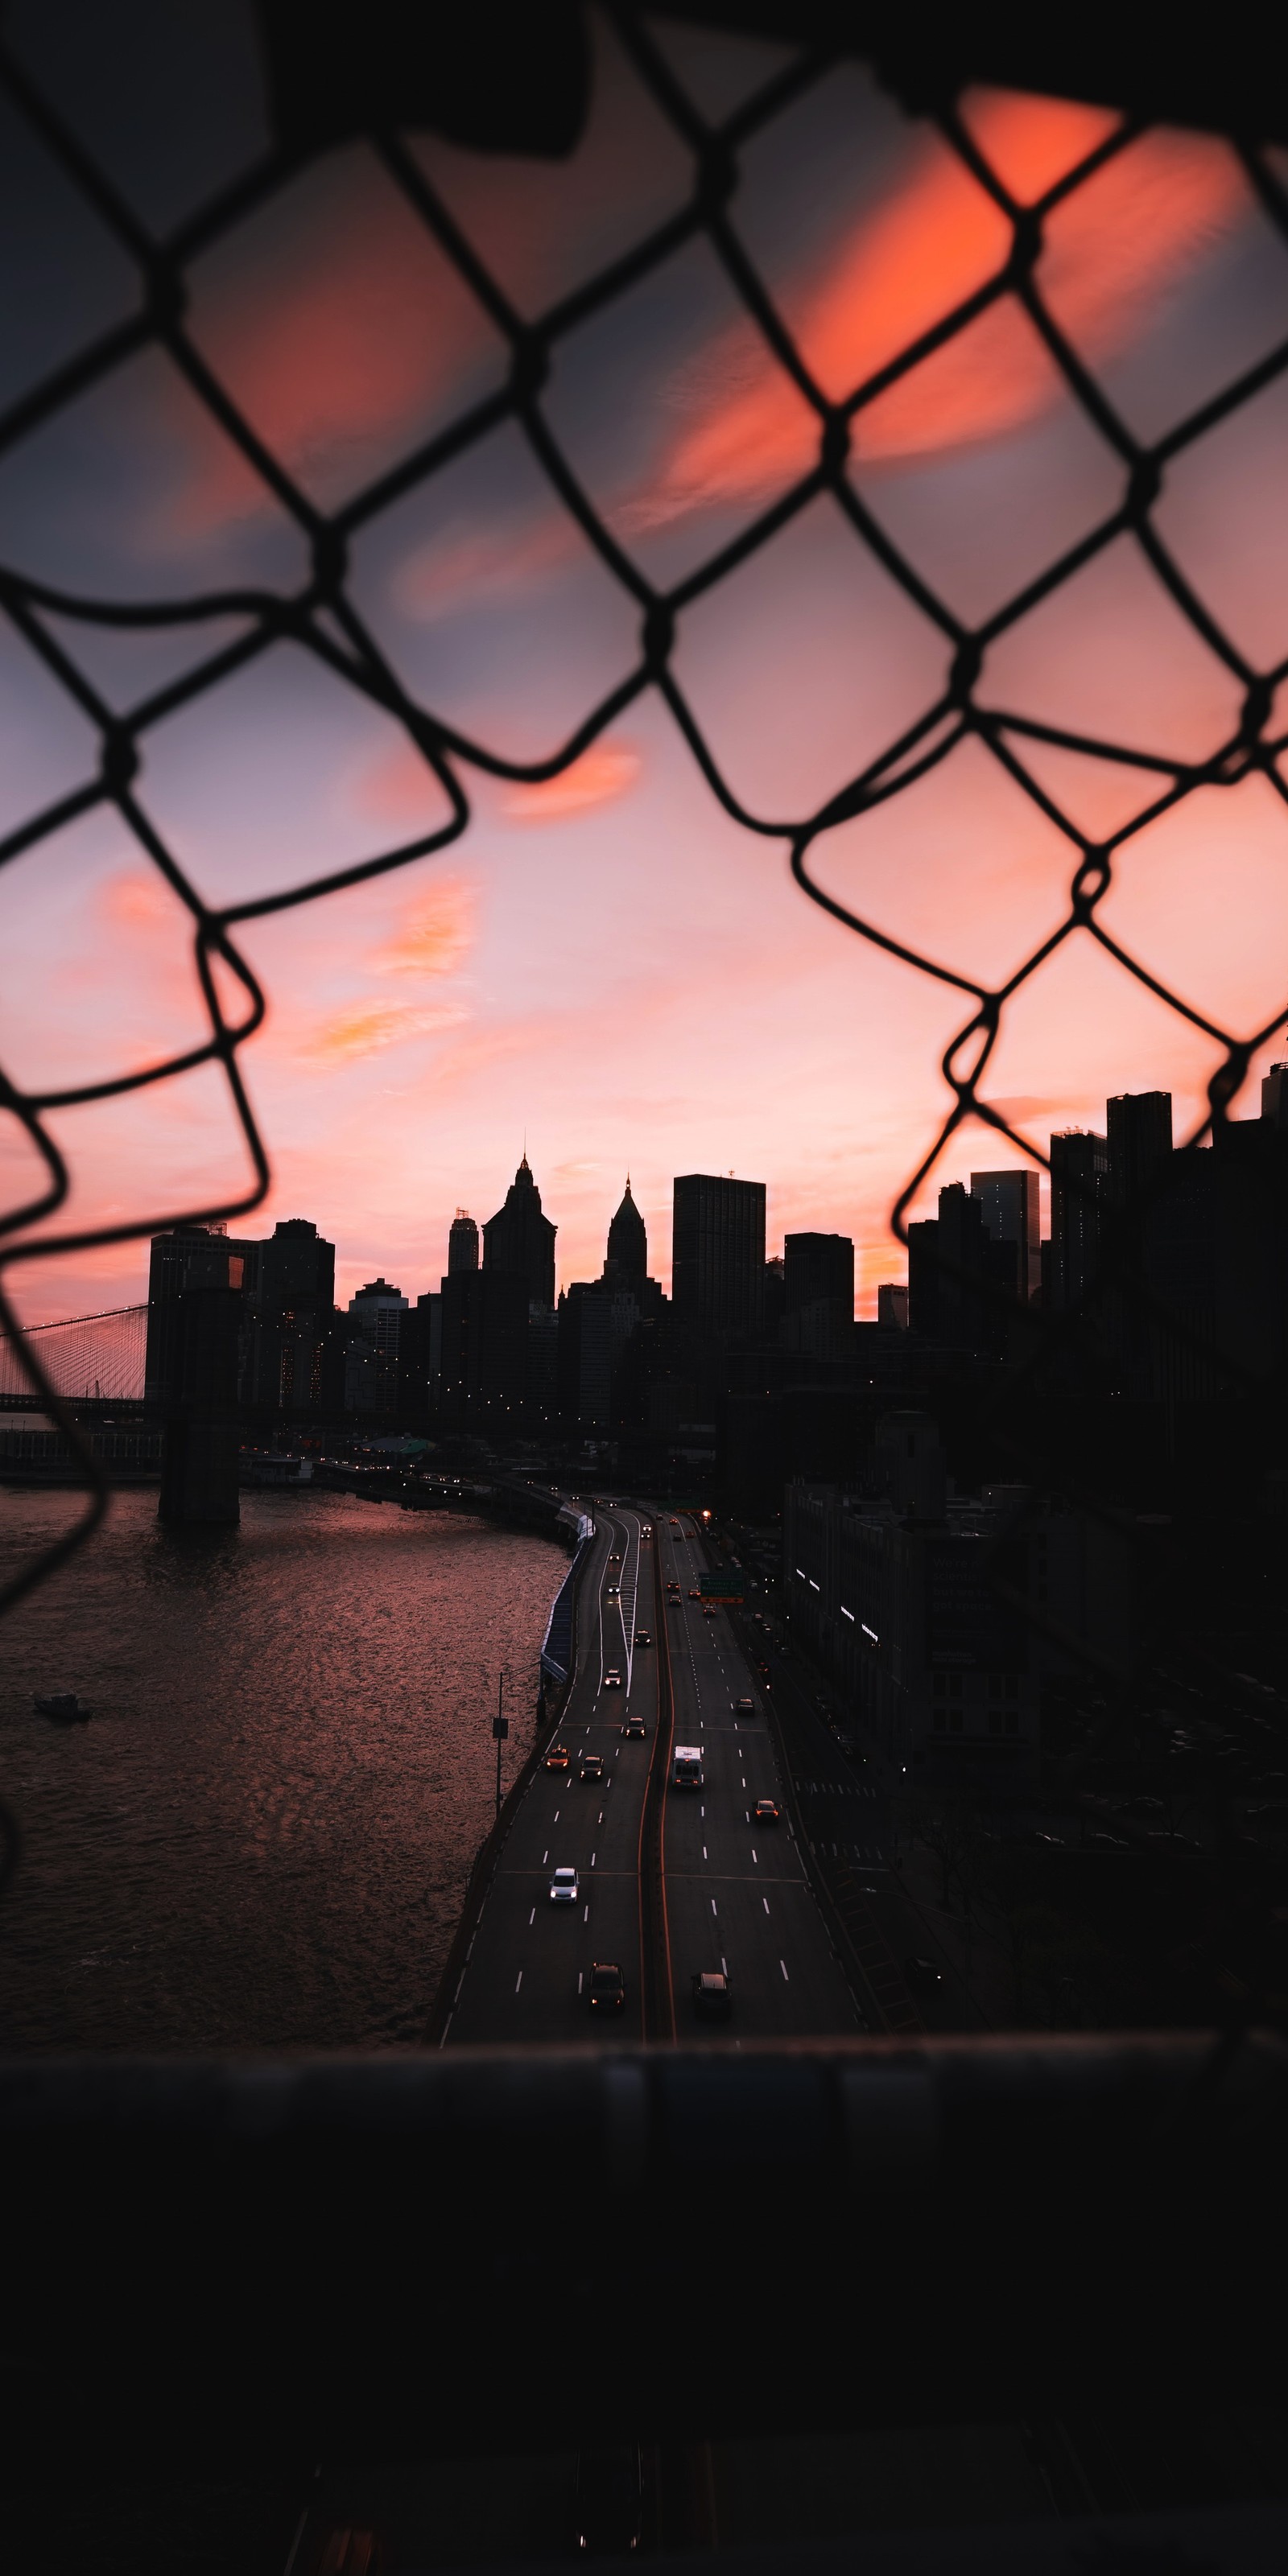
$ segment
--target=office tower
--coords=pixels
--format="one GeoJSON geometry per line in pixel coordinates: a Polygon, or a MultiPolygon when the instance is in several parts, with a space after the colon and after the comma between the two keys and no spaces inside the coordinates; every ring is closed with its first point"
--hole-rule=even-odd
{"type": "Polygon", "coordinates": [[[673,1185],[673,1301],[677,1327],[702,1341],[758,1336],[763,1326],[766,1198],[765,1184],[728,1177],[694,1174],[676,1178],[673,1185]]]}
{"type": "Polygon", "coordinates": [[[555,1301],[555,1249],[556,1225],[542,1214],[541,1198],[525,1153],[501,1210],[483,1225],[483,1269],[509,1272],[524,1278],[529,1299],[551,1308],[555,1301]]]}
{"type": "Polygon", "coordinates": [[[623,1289],[630,1289],[647,1277],[647,1234],[644,1221],[633,1199],[628,1175],[623,1197],[610,1223],[608,1234],[604,1279],[623,1289]]]}
{"type": "Polygon", "coordinates": [[[516,1431],[523,1420],[528,1380],[529,1300],[525,1281],[517,1271],[484,1268],[447,1274],[442,1283],[440,1409],[443,1420],[451,1427],[498,1435],[516,1431]]]}
{"type": "Polygon", "coordinates": [[[440,1291],[420,1293],[415,1306],[403,1315],[400,1330],[398,1360],[398,1414],[408,1428],[424,1426],[438,1410],[441,1369],[441,1335],[442,1297],[440,1291]]]}
{"type": "Polygon", "coordinates": [[[449,1232],[448,1275],[477,1270],[479,1266],[479,1233],[477,1224],[467,1211],[458,1207],[449,1232]]]}
{"type": "Polygon", "coordinates": [[[882,1326],[907,1330],[909,1322],[909,1290],[905,1283],[881,1283],[878,1287],[877,1322],[882,1326]]]}
{"type": "Polygon", "coordinates": [[[1039,1173],[1031,1169],[1009,1169],[971,1174],[970,1193],[979,1202],[993,1245],[1010,1245],[1013,1255],[1012,1293],[1024,1304],[1038,1296],[1041,1281],[1039,1173]]]}
{"type": "Polygon", "coordinates": [[[1056,1311],[1069,1311],[1081,1307],[1096,1278],[1100,1259],[1102,1227],[1109,1182],[1109,1148],[1107,1138],[1093,1133],[1070,1131],[1050,1138],[1051,1222],[1049,1267],[1051,1307],[1056,1311]]]}
{"type": "Polygon", "coordinates": [[[558,1408],[563,1421],[590,1431],[604,1431],[619,1418],[617,1378],[627,1349],[640,1323],[640,1307],[636,1295],[605,1278],[594,1282],[575,1282],[560,1296],[558,1314],[558,1408]]]}
{"type": "Polygon", "coordinates": [[[810,1233],[786,1234],[784,1241],[784,1342],[789,1349],[822,1358],[847,1356],[853,1347],[854,1241],[839,1234],[810,1233]]]}
{"type": "Polygon", "coordinates": [[[158,1516],[169,1523],[231,1525],[239,1520],[237,1382],[246,1259],[259,1247],[230,1241],[221,1228],[193,1226],[174,1229],[153,1239],[151,1247],[145,1391],[147,1403],[162,1417],[165,1432],[158,1516]]]}
{"type": "Polygon", "coordinates": [[[1110,1200],[1115,1207],[1127,1208],[1146,1197],[1166,1175],[1173,1149],[1172,1118],[1172,1096],[1164,1091],[1110,1098],[1107,1103],[1107,1132],[1110,1200]]]}
{"type": "Polygon", "coordinates": [[[352,1410],[396,1411],[399,1389],[399,1356],[403,1318],[409,1309],[409,1301],[398,1288],[380,1277],[357,1290],[347,1310],[356,1331],[356,1341],[373,1355],[374,1366],[362,1365],[361,1352],[350,1345],[351,1370],[347,1370],[346,1403],[352,1410]]]}
{"type": "Polygon", "coordinates": [[[305,1417],[339,1405],[338,1346],[334,1305],[335,1247],[321,1237],[312,1221],[293,1219],[279,1222],[272,1237],[257,1246],[257,1259],[246,1278],[246,1328],[243,1342],[241,1393],[243,1404],[259,1411],[305,1417]]]}
{"type": "Polygon", "coordinates": [[[1005,1285],[1014,1261],[1009,1247],[998,1253],[986,1226],[980,1202],[959,1183],[940,1189],[937,1218],[909,1226],[909,1321],[916,1332],[946,1347],[980,1355],[994,1355],[1003,1337],[1004,1317],[988,1291],[996,1284],[1005,1285]]]}

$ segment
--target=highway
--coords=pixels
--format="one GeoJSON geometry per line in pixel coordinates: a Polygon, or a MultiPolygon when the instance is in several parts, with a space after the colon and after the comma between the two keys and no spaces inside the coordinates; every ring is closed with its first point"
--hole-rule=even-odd
{"type": "Polygon", "coordinates": [[[752,1826],[755,1800],[782,1794],[759,1685],[722,1609],[708,1617],[688,1596],[706,1559],[692,1517],[597,1505],[595,1539],[579,1585],[576,1677],[552,1742],[568,1750],[568,1770],[538,1769],[510,1825],[458,1982],[441,2045],[659,2038],[741,2039],[854,2033],[859,2018],[807,1879],[785,1810],[776,1825],[752,1826]],[[729,1978],[733,2010],[727,2022],[698,2020],[691,1995],[694,1973],[721,1968],[729,1978]],[[591,2014],[587,1990],[594,1961],[622,1968],[627,1998],[621,2014],[591,2014]],[[672,1740],[703,1746],[704,1786],[694,1791],[668,1785],[672,1740]],[[578,1871],[577,1902],[555,1906],[548,1890],[559,1867],[578,1871]],[[586,1753],[603,1757],[602,1784],[577,1776],[586,1753]],[[668,1577],[679,1581],[681,1602],[667,1610],[661,1596],[668,1577]],[[621,1734],[627,1713],[648,1729],[642,1741],[621,1734]],[[647,1975],[643,1944],[659,1943],[657,1972],[647,1975]],[[734,1713],[740,1697],[754,1701],[752,1715],[734,1713]],[[660,1806],[660,1833],[645,1826],[660,1806]]]}
{"type": "Polygon", "coordinates": [[[567,1748],[571,1765],[566,1772],[539,1771],[523,1799],[504,1844],[444,2035],[446,2044],[572,2041],[600,2035],[601,2025],[585,2000],[592,1961],[612,1961],[623,1968],[627,2004],[606,2023],[608,2035],[636,2040],[645,2036],[641,1993],[639,1879],[641,1826],[648,1769],[657,1752],[657,1649],[634,1644],[636,1628],[654,1634],[652,1547],[642,1541],[643,1515],[597,1507],[594,1546],[581,1578],[577,1614],[577,1666],[569,1698],[552,1741],[567,1748]],[[553,1870],[575,1867],[580,1883],[575,1905],[555,1906],[548,1895],[553,1870]],[[603,1756],[603,1785],[580,1781],[577,1770],[586,1751],[603,1756]],[[649,1731],[643,1741],[622,1738],[626,1712],[643,1718],[649,1731]],[[605,1675],[616,1667],[621,1686],[605,1688],[605,1675]]]}
{"type": "Polygon", "coordinates": [[[655,1524],[663,1577],[678,1580],[681,1599],[666,1615],[676,1743],[702,1746],[704,1779],[702,1791],[668,1788],[662,1838],[666,1930],[675,2037],[725,2033],[732,2039],[854,2034],[859,2018],[814,1897],[789,1823],[761,1688],[722,1608],[708,1616],[690,1595],[708,1561],[690,1516],[659,1513],[655,1524]],[[722,1968],[730,1980],[734,2009],[727,2025],[697,2021],[691,1998],[692,1975],[722,1968]],[[751,1819],[757,1799],[769,1797],[782,1808],[778,1825],[755,1826],[751,1819]],[[751,1699],[755,1713],[737,1715],[738,1699],[751,1699]]]}

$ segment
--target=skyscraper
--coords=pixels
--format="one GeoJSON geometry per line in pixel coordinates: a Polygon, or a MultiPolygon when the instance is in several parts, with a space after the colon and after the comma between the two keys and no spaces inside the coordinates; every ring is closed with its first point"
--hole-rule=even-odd
{"type": "Polygon", "coordinates": [[[971,1174],[970,1193],[978,1201],[993,1244],[1011,1246],[1014,1258],[1013,1292],[1022,1304],[1036,1296],[1040,1285],[1040,1183],[1037,1171],[1029,1169],[1008,1169],[971,1174]]]}
{"type": "Polygon", "coordinates": [[[854,1294],[854,1248],[852,1239],[838,1234],[798,1233],[784,1236],[784,1285],[785,1307],[783,1335],[787,1348],[821,1358],[844,1357],[853,1346],[854,1294]]]}
{"type": "Polygon", "coordinates": [[[766,1185],[731,1177],[694,1174],[676,1178],[673,1185],[673,1301],[677,1326],[704,1341],[758,1335],[763,1327],[766,1204],[766,1185]]]}
{"type": "Polygon", "coordinates": [[[479,1231],[475,1220],[463,1209],[458,1207],[449,1231],[448,1276],[479,1268],[479,1231]]]}
{"type": "Polygon", "coordinates": [[[334,1307],[335,1247],[320,1236],[315,1224],[302,1218],[279,1221],[272,1237],[260,1244],[256,1264],[248,1265],[246,1330],[242,1366],[242,1400],[255,1409],[304,1417],[323,1410],[338,1396],[339,1346],[334,1307]]]}
{"type": "Polygon", "coordinates": [[[374,1366],[347,1369],[346,1404],[353,1410],[395,1411],[399,1393],[399,1361],[403,1319],[410,1302],[398,1288],[380,1277],[357,1290],[348,1308],[362,1346],[374,1356],[374,1366]]]}
{"type": "Polygon", "coordinates": [[[623,1197],[610,1223],[607,1242],[607,1252],[603,1277],[614,1286],[623,1289],[634,1288],[647,1277],[647,1234],[644,1220],[632,1196],[629,1175],[623,1197]]]}
{"type": "Polygon", "coordinates": [[[510,1272],[525,1279],[529,1299],[550,1308],[555,1301],[555,1224],[543,1215],[541,1198],[525,1153],[501,1210],[483,1225],[483,1268],[510,1272]]]}
{"type": "Polygon", "coordinates": [[[1097,1134],[1071,1131],[1050,1138],[1051,1210],[1051,1300],[1054,1311],[1069,1311],[1080,1307],[1096,1276],[1100,1258],[1102,1224],[1108,1186],[1109,1154],[1107,1139],[1097,1134]]]}
{"type": "Polygon", "coordinates": [[[1120,1209],[1150,1194],[1167,1172],[1173,1148],[1172,1096],[1164,1091],[1113,1097],[1107,1101],[1107,1131],[1110,1199],[1120,1209]]]}

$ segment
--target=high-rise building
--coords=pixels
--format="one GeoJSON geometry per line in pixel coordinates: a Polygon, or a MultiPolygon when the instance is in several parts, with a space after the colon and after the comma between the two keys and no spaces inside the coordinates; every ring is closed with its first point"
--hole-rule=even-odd
{"type": "Polygon", "coordinates": [[[1288,1128],[1288,1062],[1274,1063],[1261,1081],[1261,1119],[1276,1128],[1288,1128]]]}
{"type": "Polygon", "coordinates": [[[1038,1297],[1041,1279],[1040,1226],[1040,1180],[1035,1169],[1012,1169],[971,1174],[970,1193],[979,1202],[993,1245],[1010,1245],[1013,1255],[1013,1293],[1022,1304],[1038,1297]]]}
{"type": "Polygon", "coordinates": [[[355,1410],[396,1411],[399,1393],[399,1358],[403,1319],[409,1309],[409,1301],[398,1288],[380,1277],[359,1289],[349,1303],[348,1313],[355,1328],[355,1340],[373,1355],[374,1367],[360,1365],[361,1353],[350,1346],[350,1366],[346,1372],[346,1404],[355,1410]]]}
{"type": "Polygon", "coordinates": [[[1110,1198],[1115,1207],[1124,1208],[1143,1202],[1167,1174],[1173,1149],[1172,1095],[1163,1091],[1109,1098],[1107,1102],[1107,1132],[1110,1198]]]}
{"type": "Polygon", "coordinates": [[[797,1233],[784,1236],[784,1342],[789,1349],[821,1358],[847,1357],[853,1349],[854,1294],[854,1248],[852,1239],[838,1234],[797,1233]]]}
{"type": "Polygon", "coordinates": [[[1108,1191],[1109,1151],[1107,1139],[1097,1134],[1071,1131],[1050,1138],[1051,1220],[1049,1275],[1052,1309],[1067,1312],[1082,1306],[1097,1275],[1101,1251],[1102,1226],[1108,1191]]]}
{"type": "Polygon", "coordinates": [[[335,1249],[309,1220],[292,1219],[279,1222],[272,1236],[257,1247],[257,1259],[246,1271],[246,1322],[240,1385],[243,1403],[255,1411],[305,1417],[336,1408],[340,1399],[337,1328],[334,1304],[335,1249]]]}
{"type": "Polygon", "coordinates": [[[766,1206],[766,1185],[732,1177],[695,1174],[676,1178],[673,1185],[673,1304],[678,1328],[702,1342],[758,1336],[763,1328],[766,1206]]]}
{"type": "Polygon", "coordinates": [[[484,1268],[450,1274],[442,1281],[440,1410],[444,1421],[452,1427],[499,1435],[516,1431],[523,1421],[528,1383],[529,1300],[525,1281],[517,1271],[484,1268]]]}
{"type": "Polygon", "coordinates": [[[603,1279],[616,1287],[629,1291],[647,1277],[647,1233],[644,1220],[632,1196],[628,1174],[623,1197],[610,1223],[603,1279]]]}
{"type": "Polygon", "coordinates": [[[785,1260],[781,1255],[768,1259],[765,1264],[763,1294],[763,1330],[767,1343],[778,1343],[786,1309],[785,1260]]]}
{"type": "Polygon", "coordinates": [[[909,1292],[906,1283],[879,1283],[877,1294],[878,1300],[877,1321],[880,1326],[907,1331],[909,1323],[909,1292]]]}
{"type": "Polygon", "coordinates": [[[449,1231],[448,1274],[477,1270],[479,1266],[479,1230],[476,1222],[467,1211],[458,1207],[449,1231]]]}
{"type": "Polygon", "coordinates": [[[948,1348],[984,1355],[996,1352],[1002,1337],[1002,1316],[989,1290],[1005,1283],[1013,1257],[1007,1248],[997,1258],[979,1201],[960,1184],[948,1184],[939,1191],[937,1218],[909,1225],[909,1321],[915,1332],[948,1348]]]}
{"type": "Polygon", "coordinates": [[[528,1297],[546,1307],[553,1307],[555,1299],[555,1224],[543,1215],[541,1198],[525,1153],[501,1210],[483,1225],[483,1269],[509,1272],[524,1278],[528,1297]]]}

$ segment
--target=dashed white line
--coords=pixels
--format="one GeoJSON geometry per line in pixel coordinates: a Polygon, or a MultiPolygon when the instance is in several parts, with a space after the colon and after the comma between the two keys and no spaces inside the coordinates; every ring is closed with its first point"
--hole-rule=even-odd
{"type": "Polygon", "coordinates": [[[780,1967],[784,1980],[789,1982],[788,1972],[784,1961],[780,1958],[780,1967]]]}
{"type": "Polygon", "coordinates": [[[535,1905],[530,1914],[530,1927],[535,1920],[535,1905]]]}
{"type": "Polygon", "coordinates": [[[589,1908],[587,1903],[584,1909],[584,1913],[583,1918],[584,1922],[588,1921],[589,1908]]]}
{"type": "Polygon", "coordinates": [[[711,1902],[711,1910],[714,1918],[716,1916],[717,1912],[716,1900],[712,1899],[711,1902]]]}
{"type": "Polygon", "coordinates": [[[592,1852],[590,1866],[593,1870],[594,1866],[595,1868],[596,1856],[595,1852],[592,1852]]]}
{"type": "Polygon", "coordinates": [[[751,1852],[751,1857],[754,1865],[758,1865],[758,1858],[754,1847],[751,1852]]]}
{"type": "Polygon", "coordinates": [[[583,1976],[584,1972],[579,1972],[578,1977],[578,1985],[577,1990],[579,1995],[583,1992],[583,1976]]]}
{"type": "Polygon", "coordinates": [[[770,1911],[769,1902],[766,1898],[762,1900],[767,1917],[770,1911]]]}
{"type": "Polygon", "coordinates": [[[542,1865],[545,1866],[548,1862],[549,1853],[548,1855],[548,1849],[543,1852],[543,1861],[542,1865]]]}
{"type": "Polygon", "coordinates": [[[516,1980],[515,1990],[516,1996],[521,1988],[523,1973],[521,1969],[516,1980]]]}

